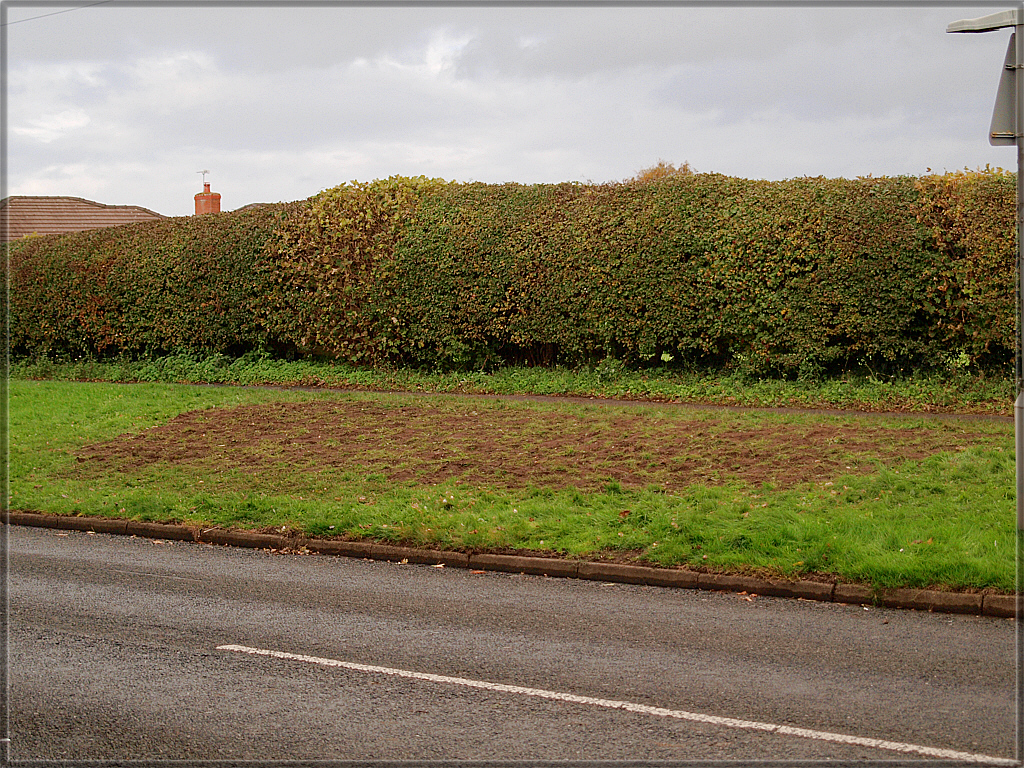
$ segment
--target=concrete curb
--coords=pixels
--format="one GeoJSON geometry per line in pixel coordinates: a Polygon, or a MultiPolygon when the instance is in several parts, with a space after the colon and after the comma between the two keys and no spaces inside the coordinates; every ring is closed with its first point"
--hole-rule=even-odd
{"type": "Polygon", "coordinates": [[[60,516],[10,510],[8,517],[9,524],[98,533],[105,533],[279,551],[303,552],[395,562],[449,566],[470,569],[654,586],[734,592],[750,595],[879,606],[897,609],[907,609],[1014,618],[1019,604],[1024,617],[1024,596],[999,594],[946,592],[920,589],[893,589],[877,592],[865,585],[805,580],[786,580],[731,574],[704,573],[682,569],[486,553],[467,553],[395,546],[371,542],[310,539],[303,537],[219,528],[193,528],[188,526],[95,517],[60,516]]]}

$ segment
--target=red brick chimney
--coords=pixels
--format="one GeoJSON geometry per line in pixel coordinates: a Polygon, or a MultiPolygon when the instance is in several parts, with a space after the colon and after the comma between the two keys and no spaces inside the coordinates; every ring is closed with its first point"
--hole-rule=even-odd
{"type": "Polygon", "coordinates": [[[195,211],[196,215],[220,212],[220,202],[221,194],[210,191],[210,183],[204,181],[204,191],[195,195],[195,211]]]}

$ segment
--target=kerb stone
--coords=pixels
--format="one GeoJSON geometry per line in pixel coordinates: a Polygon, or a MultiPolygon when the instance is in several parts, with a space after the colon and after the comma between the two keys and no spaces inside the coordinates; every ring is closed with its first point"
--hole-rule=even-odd
{"type": "Polygon", "coordinates": [[[484,554],[474,554],[469,557],[468,567],[476,569],[561,577],[576,577],[579,564],[575,561],[507,555],[484,554]]]}
{"type": "Polygon", "coordinates": [[[440,564],[463,568],[468,567],[470,556],[464,553],[429,550],[425,549],[401,547],[386,545],[372,545],[370,557],[375,560],[386,560],[394,562],[406,561],[410,563],[435,565],[440,564]]]}
{"type": "Polygon", "coordinates": [[[128,520],[119,519],[84,517],[60,516],[58,520],[57,529],[125,535],[128,520]]]}
{"type": "Polygon", "coordinates": [[[166,524],[142,521],[128,521],[126,529],[127,535],[182,541],[196,541],[195,532],[190,528],[183,525],[166,524]]]}

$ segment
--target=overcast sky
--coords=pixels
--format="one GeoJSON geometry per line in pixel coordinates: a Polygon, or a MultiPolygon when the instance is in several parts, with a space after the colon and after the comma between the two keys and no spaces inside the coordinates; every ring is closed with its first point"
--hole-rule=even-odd
{"type": "Polygon", "coordinates": [[[1015,148],[989,146],[986,135],[1010,30],[974,35],[946,34],[947,23],[1012,7],[1006,4],[917,8],[782,7],[704,8],[438,8],[160,7],[99,5],[75,9],[7,2],[8,195],[75,195],[103,203],[140,205],[166,215],[191,215],[204,168],[226,211],[251,203],[299,200],[346,181],[413,175],[491,182],[620,181],[661,160],[743,178],[844,177],[920,174],[992,165],[1016,170],[1015,148]]]}

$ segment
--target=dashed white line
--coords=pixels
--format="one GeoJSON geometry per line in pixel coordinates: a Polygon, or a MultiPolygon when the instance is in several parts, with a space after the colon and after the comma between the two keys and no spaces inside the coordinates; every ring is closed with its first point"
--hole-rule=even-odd
{"type": "Polygon", "coordinates": [[[330,667],[338,667],[350,670],[467,687],[608,708],[740,729],[753,730],[830,742],[920,755],[934,758],[995,765],[1020,765],[1016,760],[966,752],[781,725],[656,707],[631,702],[596,698],[555,691],[369,665],[265,649],[229,644],[216,647],[220,650],[298,661],[330,667]]]}

